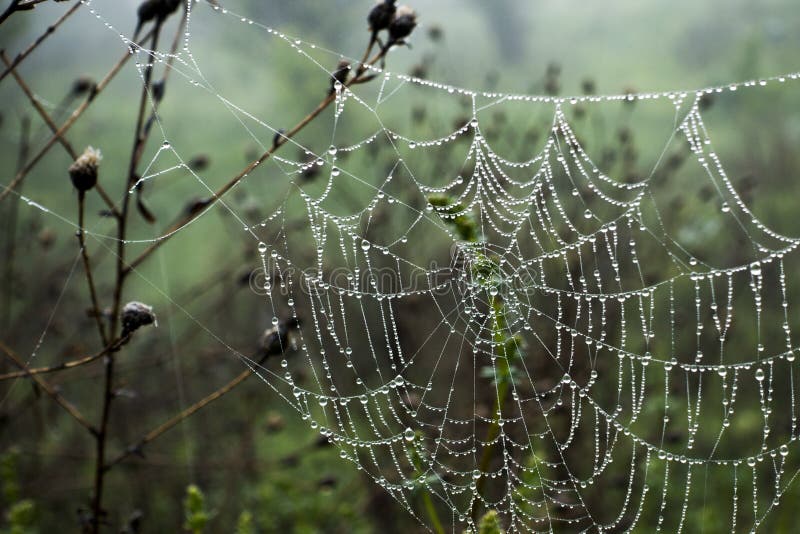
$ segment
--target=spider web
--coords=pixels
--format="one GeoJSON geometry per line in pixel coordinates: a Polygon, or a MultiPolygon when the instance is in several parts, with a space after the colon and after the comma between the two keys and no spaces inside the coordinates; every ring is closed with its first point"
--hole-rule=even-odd
{"type": "MultiPolygon", "coordinates": [[[[202,325],[340,451],[340,457],[371,477],[424,525],[430,520],[415,503],[420,492],[429,493],[457,528],[474,528],[473,510],[497,509],[509,531],[691,530],[709,491],[728,499],[726,530],[757,529],[797,477],[794,321],[788,305],[796,298],[797,238],[770,227],[755,214],[725,170],[705,118],[704,99],[782,86],[794,91],[798,73],[687,91],[561,97],[479,92],[373,68],[377,78],[369,85],[347,87],[336,83],[334,109],[323,128],[331,139],[297,137],[270,159],[271,185],[257,218],[225,197],[219,202],[251,242],[257,259],[251,285],[275,325],[285,316],[299,316],[303,325],[279,367],[261,366],[232,347],[210,325],[202,325]],[[575,117],[575,109],[634,107],[663,134],[648,175],[631,176],[582,139],[592,132],[575,117]],[[703,221],[668,216],[676,193],[669,183],[672,153],[686,159],[679,172],[692,177],[692,188],[710,187],[717,207],[702,206],[703,221]],[[455,124],[442,119],[421,132],[399,116],[420,101],[431,102],[445,118],[456,112],[467,118],[455,124]],[[514,142],[500,143],[490,119],[498,114],[531,119],[506,123],[499,132],[514,142]],[[459,231],[467,220],[477,234],[468,240],[459,231]]],[[[223,96],[207,76],[187,28],[183,50],[174,56],[137,47],[120,33],[124,46],[131,46],[141,77],[149,62],[166,64],[187,92],[224,109],[232,123],[264,153],[280,130],[264,111],[249,111],[235,96],[223,96]]],[[[241,25],[325,78],[341,55],[214,5],[199,3],[189,7],[189,29],[197,16],[218,25],[241,25]]],[[[136,186],[167,187],[174,176],[190,174],[199,195],[212,194],[215,179],[192,169],[162,110],[154,116],[163,140],[136,186]]],[[[130,240],[147,246],[172,234],[130,240]]],[[[91,2],[91,13],[118,33],[91,2]]],[[[50,209],[30,200],[33,206],[74,225],[50,209]]],[[[91,234],[101,244],[113,239],[98,231],[91,234]]],[[[698,193],[688,188],[676,194],[690,199],[698,193]]],[[[237,189],[260,177],[244,176],[237,189]]],[[[193,232],[194,222],[175,232],[193,232]]]]}

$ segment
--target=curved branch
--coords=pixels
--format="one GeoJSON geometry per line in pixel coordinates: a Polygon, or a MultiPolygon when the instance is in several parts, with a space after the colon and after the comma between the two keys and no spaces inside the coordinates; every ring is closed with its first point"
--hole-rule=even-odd
{"type": "Polygon", "coordinates": [[[130,335],[118,339],[102,350],[94,354],[75,359],[64,363],[52,366],[34,368],[30,368],[20,371],[0,374],[0,381],[21,378],[33,375],[42,374],[46,374],[79,367],[97,360],[108,354],[116,351],[129,340],[130,335]]]}

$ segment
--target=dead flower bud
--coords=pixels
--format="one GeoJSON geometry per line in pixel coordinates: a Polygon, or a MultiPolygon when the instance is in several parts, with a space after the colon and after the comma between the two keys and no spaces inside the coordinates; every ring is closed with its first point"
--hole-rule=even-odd
{"type": "Polygon", "coordinates": [[[187,166],[193,171],[198,172],[205,170],[208,166],[210,162],[209,156],[205,154],[198,154],[193,157],[187,162],[187,166]]]}
{"type": "Polygon", "coordinates": [[[155,19],[159,22],[162,22],[180,6],[183,0],[144,0],[137,10],[138,20],[137,34],[143,24],[155,19]]]}
{"type": "Polygon", "coordinates": [[[270,433],[276,433],[282,430],[285,426],[285,422],[283,418],[279,413],[275,412],[270,412],[268,415],[265,427],[266,431],[270,433]]]}
{"type": "Polygon", "coordinates": [[[422,63],[416,65],[411,69],[410,74],[413,78],[426,79],[428,74],[428,68],[426,64],[422,63]]]}
{"type": "Polygon", "coordinates": [[[98,169],[99,163],[102,158],[101,152],[90,146],[69,166],[68,170],[71,180],[75,188],[80,192],[85,192],[91,189],[96,185],[98,174],[98,169]]]}
{"type": "Polygon", "coordinates": [[[397,8],[394,19],[391,22],[388,29],[390,38],[390,43],[401,43],[410,35],[417,24],[416,18],[417,16],[414,10],[408,6],[404,5],[397,8]]]}
{"type": "Polygon", "coordinates": [[[70,91],[71,96],[80,96],[90,91],[94,90],[96,83],[93,79],[88,76],[81,76],[73,81],[70,91]]]}
{"type": "Polygon", "coordinates": [[[125,336],[132,333],[141,327],[156,323],[156,316],[151,306],[135,301],[133,301],[126,304],[123,308],[121,312],[122,335],[125,336]]]}
{"type": "Polygon", "coordinates": [[[699,98],[698,102],[698,106],[701,111],[704,111],[708,109],[713,106],[714,100],[714,94],[705,93],[699,98]]]}
{"type": "Polygon", "coordinates": [[[319,448],[326,448],[334,444],[329,437],[325,435],[321,434],[317,438],[314,443],[314,447],[319,448]]]}
{"type": "Polygon", "coordinates": [[[368,15],[367,20],[369,24],[369,28],[374,34],[384,29],[387,29],[392,21],[396,11],[395,0],[382,0],[375,6],[372,9],[368,15]]]}
{"type": "Polygon", "coordinates": [[[50,228],[44,227],[39,233],[37,237],[39,242],[39,245],[45,250],[49,249],[55,241],[55,234],[50,228]]]}
{"type": "Polygon", "coordinates": [[[552,96],[554,96],[558,94],[560,90],[560,84],[557,77],[553,76],[548,76],[545,81],[544,88],[545,94],[552,96]]]}
{"type": "Polygon", "coordinates": [[[275,133],[274,137],[273,138],[273,149],[278,148],[283,141],[282,140],[284,139],[286,130],[283,128],[279,128],[275,133]]]}
{"type": "Polygon", "coordinates": [[[207,197],[205,198],[197,198],[190,200],[187,204],[184,209],[184,213],[188,216],[193,216],[197,214],[207,207],[211,203],[212,197],[207,197]]]}
{"type": "Polygon", "coordinates": [[[336,477],[328,476],[323,478],[318,481],[318,487],[322,489],[333,489],[337,485],[338,481],[336,477]]]}
{"type": "Polygon", "coordinates": [[[291,331],[299,329],[300,324],[300,320],[294,317],[284,321],[279,321],[277,325],[264,331],[261,338],[259,347],[264,357],[267,357],[284,353],[289,347],[289,336],[291,331]]]}
{"type": "Polygon", "coordinates": [[[337,84],[344,85],[346,81],[350,71],[350,63],[345,60],[340,60],[331,76],[331,83],[330,88],[328,93],[329,95],[333,94],[336,90],[337,84]]]}
{"type": "Polygon", "coordinates": [[[159,103],[161,102],[164,96],[165,92],[165,80],[161,79],[153,83],[151,87],[151,92],[154,102],[159,103]]]}
{"type": "Polygon", "coordinates": [[[631,106],[635,103],[636,97],[636,89],[630,87],[626,87],[623,91],[625,98],[623,101],[624,104],[631,106]]]}

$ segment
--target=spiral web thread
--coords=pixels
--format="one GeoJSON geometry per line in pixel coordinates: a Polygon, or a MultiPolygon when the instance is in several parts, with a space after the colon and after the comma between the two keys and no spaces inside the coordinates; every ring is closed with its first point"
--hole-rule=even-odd
{"type": "MultiPolygon", "coordinates": [[[[429,520],[415,503],[420,491],[429,493],[458,529],[473,527],[473,509],[498,509],[509,531],[693,530],[707,492],[726,495],[727,530],[755,529],[776,507],[798,473],[794,348],[789,304],[799,240],[769,228],[747,207],[717,156],[701,110],[704,96],[780,85],[794,91],[798,73],[691,91],[594,96],[559,97],[477,92],[375,69],[378,78],[369,86],[336,87],[330,147],[321,150],[290,140],[303,151],[299,159],[282,150],[273,158],[286,194],[270,214],[254,222],[224,198],[220,204],[238,220],[257,252],[264,274],[258,289],[273,317],[300,314],[304,323],[294,343],[297,353],[281,361],[279,370],[264,366],[228,347],[303,418],[425,525],[429,520]],[[610,106],[619,101],[667,108],[674,124],[651,174],[628,181],[607,172],[585,148],[568,115],[575,106],[610,106]],[[663,216],[661,173],[668,148],[689,143],[689,163],[719,199],[718,236],[737,234],[743,244],[739,264],[723,266],[693,256],[663,216]],[[471,119],[441,136],[419,139],[392,127],[387,107],[404,97],[467,101],[471,119]],[[507,105],[524,114],[546,113],[553,118],[538,142],[523,143],[524,159],[498,154],[483,132],[484,116],[507,105]],[[370,161],[378,144],[392,153],[391,165],[353,174],[349,161],[370,161]],[[470,243],[454,231],[458,217],[473,217],[480,235],[470,243]],[[374,129],[352,140],[344,132],[351,115],[374,129]],[[756,416],[762,422],[756,435],[739,422],[756,416]],[[311,171],[321,172],[320,184],[307,186],[302,178],[311,171]],[[434,196],[446,196],[455,208],[429,203],[434,196]],[[353,194],[355,207],[343,214],[342,199],[353,194]],[[778,325],[761,321],[766,312],[783,317],[778,325]],[[510,377],[504,378],[511,352],[517,354],[510,377]],[[481,460],[487,447],[493,453],[488,464],[481,460]],[[488,264],[494,276],[479,275],[488,264]],[[739,331],[756,332],[755,342],[739,331]]],[[[219,102],[264,151],[279,128],[216,92],[199,67],[187,29],[183,48],[173,59],[174,79],[219,102]]],[[[340,55],[210,4],[198,3],[189,9],[189,20],[198,10],[219,11],[216,24],[240,24],[270,38],[270,45],[297,51],[296,58],[330,75],[329,64],[340,55]]],[[[175,172],[190,172],[202,194],[214,191],[201,174],[192,170],[169,139],[169,125],[156,117],[164,141],[139,182],[156,186],[175,172]]],[[[140,74],[147,63],[164,64],[169,55],[133,47],[140,74]]],[[[93,15],[118,34],[93,2],[85,2],[93,15]]],[[[22,197],[35,207],[60,218],[45,206],[22,197]]],[[[99,243],[113,238],[94,232],[99,243]]]]}

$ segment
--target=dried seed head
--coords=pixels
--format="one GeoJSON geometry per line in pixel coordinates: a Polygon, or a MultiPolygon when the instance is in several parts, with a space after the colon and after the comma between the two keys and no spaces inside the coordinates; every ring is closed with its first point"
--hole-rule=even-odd
{"type": "Polygon", "coordinates": [[[97,181],[99,163],[102,158],[101,152],[90,146],[70,165],[68,170],[71,180],[74,186],[78,191],[83,192],[87,191],[93,188],[97,181]]]}
{"type": "Polygon", "coordinates": [[[165,80],[161,79],[153,83],[151,87],[151,92],[153,100],[157,103],[161,102],[164,96],[165,92],[165,80]]]}
{"type": "Polygon", "coordinates": [[[417,23],[416,18],[417,16],[413,9],[408,6],[404,5],[397,8],[395,15],[388,28],[391,42],[400,43],[411,34],[417,23]]]}
{"type": "Polygon", "coordinates": [[[283,418],[279,413],[275,412],[269,412],[266,423],[266,430],[271,433],[275,433],[281,431],[285,426],[285,422],[283,418]]]}
{"type": "Polygon", "coordinates": [[[344,60],[340,60],[331,76],[331,83],[329,91],[329,94],[333,94],[336,90],[337,84],[343,84],[345,83],[350,72],[350,65],[349,61],[344,60]]]}
{"type": "Polygon", "coordinates": [[[396,9],[395,5],[395,0],[383,0],[373,7],[367,18],[370,30],[375,33],[384,29],[388,28],[395,14],[396,9]]]}
{"type": "Polygon", "coordinates": [[[137,14],[139,18],[139,23],[140,25],[155,18],[160,9],[161,0],[145,0],[137,9],[137,14]]]}
{"type": "Polygon", "coordinates": [[[135,301],[126,304],[121,311],[122,335],[124,336],[132,333],[143,326],[156,323],[156,316],[151,306],[135,301]]]}
{"type": "Polygon", "coordinates": [[[273,140],[273,149],[278,148],[284,141],[286,130],[283,128],[279,128],[275,133],[273,140]]]}
{"type": "Polygon", "coordinates": [[[632,87],[626,87],[623,92],[625,96],[623,103],[630,106],[634,106],[636,99],[636,89],[632,87]]]}
{"type": "Polygon", "coordinates": [[[187,162],[187,166],[193,171],[198,172],[205,170],[208,166],[210,162],[209,155],[200,153],[194,156],[187,162]]]}
{"type": "Polygon", "coordinates": [[[87,76],[81,76],[73,81],[72,86],[70,90],[70,94],[75,97],[80,96],[94,89],[96,85],[95,81],[91,77],[87,76]]]}
{"type": "Polygon", "coordinates": [[[183,0],[144,0],[137,10],[140,26],[145,23],[155,19],[162,21],[176,10],[183,0]]]}
{"type": "Polygon", "coordinates": [[[205,198],[195,198],[189,201],[185,207],[183,212],[188,216],[193,216],[197,214],[203,210],[211,203],[212,199],[210,196],[205,198]]]}
{"type": "Polygon", "coordinates": [[[328,476],[319,480],[318,487],[322,489],[332,489],[337,485],[338,481],[336,477],[332,476],[328,476]]]}
{"type": "Polygon", "coordinates": [[[707,93],[701,96],[698,101],[699,110],[704,111],[708,109],[713,106],[714,100],[714,95],[707,93]]]}
{"type": "Polygon", "coordinates": [[[290,341],[289,336],[291,331],[299,329],[300,324],[300,320],[294,317],[284,321],[279,321],[277,325],[264,331],[260,341],[260,347],[263,356],[267,357],[284,353],[288,350],[290,341]]]}
{"type": "Polygon", "coordinates": [[[412,67],[410,74],[412,77],[420,79],[426,79],[428,74],[428,67],[425,63],[421,63],[412,67]]]}
{"type": "Polygon", "coordinates": [[[52,229],[45,227],[39,232],[38,237],[37,235],[39,244],[42,248],[46,250],[51,247],[55,240],[55,234],[52,229]]]}

